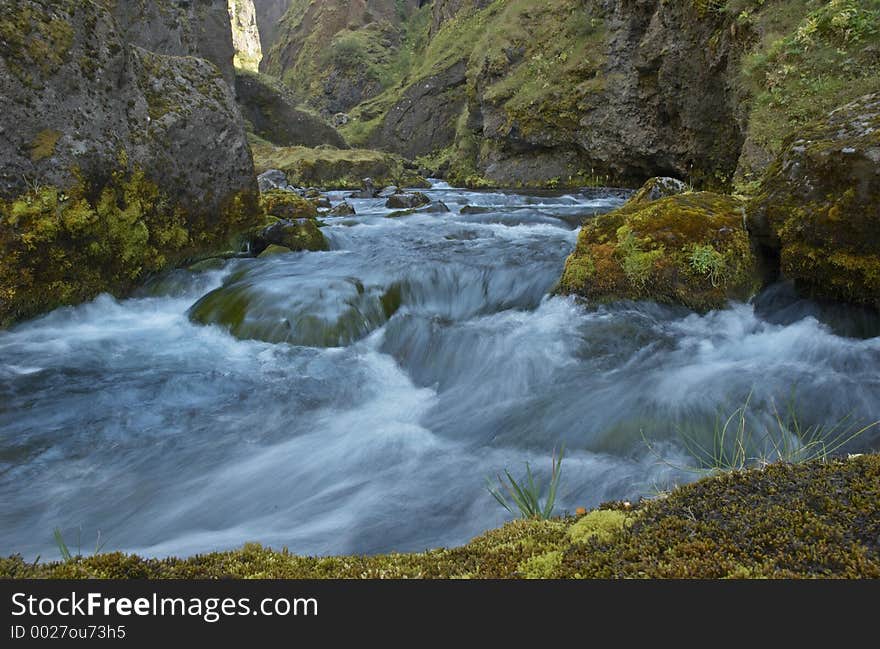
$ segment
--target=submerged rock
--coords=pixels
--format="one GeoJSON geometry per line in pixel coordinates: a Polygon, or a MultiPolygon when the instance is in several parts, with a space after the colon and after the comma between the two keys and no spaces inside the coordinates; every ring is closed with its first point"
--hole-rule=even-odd
{"type": "Polygon", "coordinates": [[[675,195],[646,203],[630,203],[612,212],[597,217],[583,226],[574,252],[568,257],[558,289],[561,293],[578,295],[599,302],[632,299],[684,305],[699,311],[723,308],[729,299],[747,299],[761,287],[761,275],[744,226],[744,205],[736,198],[707,192],[675,195]]]}
{"type": "Polygon", "coordinates": [[[421,210],[428,213],[446,213],[451,212],[449,208],[444,202],[440,201],[433,201],[427,206],[421,210]]]}
{"type": "Polygon", "coordinates": [[[266,258],[274,256],[281,254],[287,254],[293,252],[290,248],[273,244],[269,244],[258,256],[260,258],[266,258]]]}
{"type": "Polygon", "coordinates": [[[420,192],[407,193],[395,194],[389,197],[385,204],[388,209],[408,209],[417,208],[430,203],[430,198],[426,195],[420,192]]]}
{"type": "Polygon", "coordinates": [[[880,308],[880,93],[874,93],[835,110],[825,119],[802,130],[797,138],[790,141],[771,166],[763,180],[760,191],[750,207],[748,225],[761,250],[778,265],[782,275],[793,280],[800,291],[810,296],[854,303],[880,308]]]}
{"type": "Polygon", "coordinates": [[[388,198],[393,195],[401,192],[400,188],[393,186],[387,186],[378,193],[378,197],[383,198],[388,198]]]}

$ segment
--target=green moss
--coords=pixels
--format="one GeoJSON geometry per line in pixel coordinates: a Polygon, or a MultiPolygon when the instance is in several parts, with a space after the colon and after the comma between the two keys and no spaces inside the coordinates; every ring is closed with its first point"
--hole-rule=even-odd
{"type": "Polygon", "coordinates": [[[293,192],[277,190],[272,190],[261,194],[261,204],[267,215],[282,219],[292,220],[299,218],[315,218],[318,214],[317,209],[313,203],[293,192]]]}
{"type": "Polygon", "coordinates": [[[609,542],[625,529],[630,519],[626,514],[618,510],[595,510],[582,517],[573,525],[569,528],[568,537],[574,543],[583,543],[593,539],[601,543],[609,542]]]}
{"type": "Polygon", "coordinates": [[[17,556],[0,559],[0,578],[170,578],[174,579],[267,578],[703,578],[880,577],[880,455],[866,455],[851,459],[793,465],[775,464],[762,469],[718,475],[675,490],[662,499],[641,502],[632,513],[601,509],[579,519],[518,520],[491,531],[458,548],[429,550],[421,553],[366,556],[304,557],[250,543],[237,550],[204,554],[188,558],[147,559],[115,553],[57,563],[30,563],[17,556]]]}
{"type": "Polygon", "coordinates": [[[562,563],[563,557],[563,553],[557,549],[543,554],[534,556],[522,562],[518,567],[518,571],[525,579],[544,579],[553,578],[558,575],[558,570],[562,563]]]}
{"type": "Polygon", "coordinates": [[[761,282],[757,260],[753,254],[743,220],[744,205],[735,198],[706,192],[670,196],[649,202],[632,201],[612,212],[595,218],[582,228],[575,250],[567,261],[558,289],[562,293],[575,294],[600,302],[628,299],[644,299],[685,305],[700,311],[724,307],[728,299],[747,299],[760,287],[761,282]]]}
{"type": "Polygon", "coordinates": [[[264,251],[260,253],[259,258],[266,258],[289,253],[293,251],[291,249],[286,247],[272,244],[267,247],[264,251]]]}
{"type": "Polygon", "coordinates": [[[66,60],[74,41],[74,31],[69,18],[57,13],[49,6],[33,2],[26,3],[13,3],[4,14],[0,16],[0,53],[9,64],[11,71],[25,83],[30,84],[34,82],[32,73],[38,71],[45,77],[54,74],[66,60]]]}
{"type": "Polygon", "coordinates": [[[124,295],[147,275],[161,270],[200,250],[224,246],[231,234],[252,224],[257,211],[253,196],[241,194],[229,196],[209,224],[205,215],[190,211],[174,202],[140,171],[129,173],[121,171],[113,173],[109,182],[98,186],[82,183],[65,190],[54,187],[43,187],[11,200],[0,202],[0,327],[61,306],[75,304],[93,298],[102,292],[124,295]]]}
{"type": "Polygon", "coordinates": [[[60,132],[52,129],[45,129],[39,132],[31,144],[31,161],[36,162],[51,157],[54,153],[56,144],[62,135],[60,132]]]}

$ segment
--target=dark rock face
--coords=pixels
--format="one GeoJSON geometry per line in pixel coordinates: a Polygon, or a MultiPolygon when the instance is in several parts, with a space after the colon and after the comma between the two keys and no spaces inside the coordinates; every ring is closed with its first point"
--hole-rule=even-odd
{"type": "Polygon", "coordinates": [[[348,148],[344,140],[334,128],[319,118],[297,108],[295,100],[289,90],[265,76],[237,70],[235,78],[235,84],[238,103],[244,117],[251,124],[255,134],[279,146],[305,146],[312,147],[327,144],[340,148],[348,148]]]}
{"type": "MultiPolygon", "coordinates": [[[[253,224],[259,214],[254,166],[243,125],[232,91],[215,64],[203,58],[157,54],[126,40],[138,32],[137,43],[157,42],[159,48],[172,50],[173,38],[148,22],[140,33],[134,23],[120,21],[101,3],[76,1],[0,0],[0,245],[0,325],[63,304],[77,303],[104,291],[126,293],[143,273],[157,271],[191,254],[224,245],[228,236],[253,224]],[[27,240],[37,235],[41,242],[37,253],[23,254],[27,240]],[[46,231],[45,219],[61,219],[62,227],[46,231]],[[5,219],[6,212],[27,215],[17,219],[5,219]]],[[[206,16],[208,23],[181,24],[175,54],[189,54],[202,40],[185,40],[191,35],[212,33],[215,3],[192,3],[180,18],[206,16]]]]}
{"type": "Polygon", "coordinates": [[[799,136],[789,141],[783,152],[772,164],[763,180],[761,190],[749,209],[749,229],[760,250],[772,260],[778,260],[780,273],[794,281],[799,289],[810,296],[857,303],[880,309],[880,94],[872,94],[834,110],[826,119],[801,130],[799,136]]]}
{"type": "Polygon", "coordinates": [[[456,132],[456,122],[466,103],[466,61],[460,61],[444,71],[410,86],[386,116],[381,126],[372,137],[372,144],[382,146],[412,158],[446,147],[453,142],[456,132]]]}
{"type": "Polygon", "coordinates": [[[457,149],[436,171],[444,174],[443,164],[457,166],[461,157],[469,158],[469,173],[484,177],[490,184],[523,185],[553,181],[573,185],[595,182],[638,185],[651,176],[677,176],[701,185],[725,187],[734,174],[745,135],[738,114],[740,99],[732,82],[739,65],[738,37],[729,14],[702,10],[693,2],[587,0],[575,10],[556,2],[543,9],[500,9],[472,0],[451,0],[434,5],[434,31],[456,16],[461,29],[471,29],[476,46],[487,41],[477,24],[484,21],[486,33],[496,33],[503,43],[486,52],[463,49],[443,72],[414,80],[387,113],[373,135],[372,145],[412,156],[434,153],[455,143],[457,149]],[[552,40],[565,39],[568,48],[556,55],[552,40]],[[477,17],[468,12],[485,8],[477,17]]]}
{"type": "Polygon", "coordinates": [[[407,193],[395,194],[387,199],[385,206],[390,209],[406,209],[417,208],[430,203],[430,198],[421,192],[414,192],[412,193],[407,193]]]}
{"type": "Polygon", "coordinates": [[[152,0],[148,2],[123,0],[111,3],[112,11],[126,42],[159,54],[174,56],[192,56],[205,59],[215,64],[230,86],[234,83],[234,51],[227,0],[194,0],[181,2],[176,0],[152,0]]]}
{"type": "Polygon", "coordinates": [[[252,0],[256,11],[256,18],[260,36],[261,45],[264,53],[268,51],[275,43],[280,25],[281,19],[291,6],[291,0],[252,0]]]}

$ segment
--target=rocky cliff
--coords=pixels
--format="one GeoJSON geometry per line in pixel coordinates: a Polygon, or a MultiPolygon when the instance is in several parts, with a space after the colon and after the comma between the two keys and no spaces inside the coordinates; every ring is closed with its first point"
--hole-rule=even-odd
{"type": "Polygon", "coordinates": [[[394,13],[387,3],[371,3],[367,17],[358,3],[325,0],[316,2],[293,2],[270,58],[269,70],[323,111],[347,110],[352,118],[342,131],[351,144],[380,147],[410,156],[428,156],[424,164],[454,179],[497,185],[642,183],[649,176],[672,175],[712,189],[754,185],[791,132],[843,101],[880,89],[880,34],[875,0],[789,0],[781,3],[758,0],[551,0],[537,4],[526,0],[439,0],[419,8],[415,2],[394,13]]]}
{"type": "Polygon", "coordinates": [[[234,61],[235,67],[253,72],[258,72],[260,63],[262,59],[262,46],[257,21],[255,6],[253,0],[228,0],[228,9],[232,32],[232,39],[235,52],[234,61]]]}
{"type": "Polygon", "coordinates": [[[260,35],[261,45],[264,52],[268,52],[275,43],[277,38],[281,20],[291,5],[291,0],[253,0],[255,8],[257,25],[260,35]]]}
{"type": "Polygon", "coordinates": [[[0,325],[61,305],[78,302],[104,291],[122,293],[147,274],[200,251],[225,245],[230,234],[252,223],[257,213],[255,173],[241,116],[224,76],[231,67],[231,37],[225,3],[110,3],[74,0],[0,0],[0,313],[0,325]],[[194,54],[216,57],[221,49],[220,65],[194,54]]]}

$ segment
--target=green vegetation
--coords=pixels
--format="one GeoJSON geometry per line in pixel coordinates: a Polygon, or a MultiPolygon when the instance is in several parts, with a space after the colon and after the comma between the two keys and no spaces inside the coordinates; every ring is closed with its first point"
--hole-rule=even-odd
{"type": "MultiPolygon", "coordinates": [[[[880,420],[865,425],[855,423],[849,415],[830,425],[819,424],[804,426],[798,416],[793,398],[789,400],[783,414],[773,405],[773,426],[762,424],[751,408],[751,393],[744,404],[725,416],[717,415],[708,445],[695,433],[679,429],[678,439],[695,462],[695,466],[675,466],[678,470],[692,471],[702,475],[764,467],[777,462],[792,464],[821,461],[825,463],[847,445],[878,425],[880,420]]],[[[661,454],[655,450],[653,442],[645,438],[646,445],[660,458],[661,454]]]]}
{"type": "Polygon", "coordinates": [[[0,202],[0,327],[61,306],[80,303],[106,291],[122,296],[150,273],[162,270],[200,251],[223,248],[232,235],[254,224],[257,213],[254,197],[249,195],[231,196],[210,224],[204,215],[188,211],[169,197],[140,170],[132,172],[116,171],[107,184],[94,186],[84,181],[71,188],[37,187],[14,199],[0,202]]]}
{"type": "Polygon", "coordinates": [[[755,156],[747,150],[742,165],[739,191],[748,191],[755,186],[748,183],[759,179],[768,158],[780,152],[785,139],[837,107],[860,96],[880,90],[880,60],[876,53],[880,40],[880,0],[787,0],[780,2],[752,2],[759,7],[742,9],[738,14],[738,22],[760,34],[760,40],[743,55],[740,84],[752,96],[748,135],[750,143],[763,153],[755,156]]]}
{"type": "Polygon", "coordinates": [[[519,482],[505,469],[505,477],[497,476],[497,486],[492,484],[491,480],[487,477],[487,489],[497,502],[505,508],[509,513],[515,513],[514,505],[522,518],[548,519],[552,516],[555,504],[564,454],[564,446],[557,454],[555,450],[552,457],[551,474],[548,492],[543,506],[540,501],[543,490],[542,486],[535,481],[529,463],[526,463],[526,479],[519,482]]]}
{"type": "Polygon", "coordinates": [[[0,560],[0,578],[582,578],[727,578],[880,577],[880,455],[867,456],[797,464],[777,463],[758,470],[726,472],[677,489],[662,498],[635,503],[609,503],[585,516],[545,520],[521,519],[481,535],[462,547],[411,554],[332,557],[304,557],[249,544],[238,550],[199,555],[186,559],[148,559],[115,553],[56,563],[26,563],[19,555],[0,560]]]}

